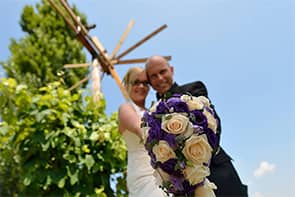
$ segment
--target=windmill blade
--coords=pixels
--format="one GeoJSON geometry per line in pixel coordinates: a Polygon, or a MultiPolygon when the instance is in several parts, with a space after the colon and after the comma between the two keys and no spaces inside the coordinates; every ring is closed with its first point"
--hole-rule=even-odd
{"type": "Polygon", "coordinates": [[[131,20],[128,25],[125,31],[121,37],[119,41],[111,54],[110,59],[111,60],[113,59],[119,50],[121,46],[127,37],[127,36],[129,33],[134,24],[134,20],[131,20]]]}
{"type": "Polygon", "coordinates": [[[148,35],[134,45],[122,53],[115,58],[119,60],[122,58],[122,57],[126,55],[133,50],[138,47],[146,41],[157,34],[158,33],[167,27],[166,23],[165,25],[162,25],[161,27],[157,29],[153,32],[148,35]]]}
{"type": "Polygon", "coordinates": [[[66,64],[65,63],[64,68],[75,68],[86,67],[91,66],[91,63],[83,63],[79,64],[66,64]]]}
{"type": "Polygon", "coordinates": [[[87,76],[75,84],[68,89],[71,91],[82,84],[88,80],[89,80],[90,76],[89,75],[87,76]]]}
{"type": "MultiPolygon", "coordinates": [[[[135,59],[121,60],[113,60],[112,63],[115,64],[133,64],[140,63],[144,63],[146,62],[148,58],[139,58],[135,59]]],[[[162,56],[168,61],[172,60],[171,59],[171,56],[162,56]]]]}

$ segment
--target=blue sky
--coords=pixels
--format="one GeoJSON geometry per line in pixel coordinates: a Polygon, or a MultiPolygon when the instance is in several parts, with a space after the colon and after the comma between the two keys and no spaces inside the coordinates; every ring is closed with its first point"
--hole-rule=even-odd
{"type": "MultiPolygon", "coordinates": [[[[71,4],[76,4],[81,12],[87,15],[89,23],[94,23],[98,26],[89,33],[98,37],[110,54],[132,18],[135,23],[119,53],[128,48],[163,24],[169,25],[166,29],[129,54],[123,59],[139,58],[157,54],[173,56],[171,63],[175,70],[175,80],[180,84],[197,80],[202,80],[207,86],[210,98],[215,105],[217,111],[222,120],[223,133],[221,144],[234,160],[234,164],[243,182],[249,186],[249,197],[292,197],[291,190],[295,185],[295,136],[294,132],[295,112],[295,69],[295,3],[291,0],[187,0],[180,1],[172,0],[130,0],[120,1],[110,0],[106,1],[90,0],[67,0],[71,4]]],[[[18,24],[22,8],[26,4],[35,4],[38,0],[5,0],[0,2],[0,21],[1,29],[0,44],[0,61],[6,60],[10,54],[8,47],[10,43],[10,38],[20,39],[23,35],[18,24]]],[[[102,83],[102,90],[107,101],[107,113],[115,112],[124,99],[114,80],[109,76],[104,76],[102,83]]],[[[121,78],[131,65],[117,65],[116,69],[121,78]]],[[[147,101],[147,106],[154,98],[154,91],[151,91],[147,101]]],[[[0,76],[4,77],[4,72],[0,68],[0,76]]]]}

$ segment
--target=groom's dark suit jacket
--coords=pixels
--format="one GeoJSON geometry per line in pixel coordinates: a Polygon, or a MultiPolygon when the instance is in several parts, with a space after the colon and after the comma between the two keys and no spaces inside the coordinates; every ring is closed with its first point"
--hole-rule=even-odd
{"type": "MultiPolygon", "coordinates": [[[[218,187],[215,193],[217,197],[247,197],[247,186],[242,183],[231,161],[231,157],[220,147],[219,148],[212,158],[210,165],[210,169],[211,173],[209,177],[208,177],[210,181],[214,182],[217,187],[218,187]]],[[[208,98],[208,93],[205,85],[200,81],[190,83],[180,86],[178,84],[174,83],[170,90],[165,94],[171,94],[178,93],[180,94],[189,93],[193,96],[204,96],[208,98]]],[[[211,105],[216,115],[216,117],[219,121],[219,124],[217,130],[219,134],[219,139],[220,141],[221,128],[221,124],[220,119],[217,114],[213,105],[211,105]]],[[[162,97],[157,93],[157,99],[160,99],[162,97]]]]}

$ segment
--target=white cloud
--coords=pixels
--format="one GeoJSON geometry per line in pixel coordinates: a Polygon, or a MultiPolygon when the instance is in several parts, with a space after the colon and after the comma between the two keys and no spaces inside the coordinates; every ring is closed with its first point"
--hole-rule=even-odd
{"type": "Polygon", "coordinates": [[[257,192],[255,192],[253,196],[254,197],[265,197],[261,194],[263,193],[257,192]]]}
{"type": "Polygon", "coordinates": [[[257,177],[261,177],[267,174],[275,171],[276,167],[275,165],[270,163],[266,161],[262,161],[259,166],[254,172],[254,176],[257,177]]]}

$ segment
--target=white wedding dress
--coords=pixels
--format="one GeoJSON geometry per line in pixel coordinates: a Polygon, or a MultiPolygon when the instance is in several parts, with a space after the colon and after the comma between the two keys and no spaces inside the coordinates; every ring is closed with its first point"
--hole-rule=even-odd
{"type": "MultiPolygon", "coordinates": [[[[124,141],[125,140],[128,152],[127,176],[127,185],[129,193],[129,197],[162,197],[166,196],[164,192],[160,189],[158,185],[156,185],[156,180],[153,174],[154,170],[150,164],[150,158],[145,148],[143,143],[140,143],[140,139],[133,133],[127,130],[123,132],[124,141]]],[[[137,106],[133,103],[131,103],[133,107],[136,111],[139,117],[142,117],[144,111],[137,106]]]]}

